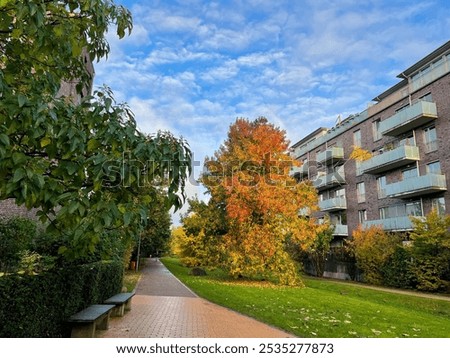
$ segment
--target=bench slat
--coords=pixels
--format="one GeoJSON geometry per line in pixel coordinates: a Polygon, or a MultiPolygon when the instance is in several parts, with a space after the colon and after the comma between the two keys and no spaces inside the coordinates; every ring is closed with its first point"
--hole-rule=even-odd
{"type": "Polygon", "coordinates": [[[83,310],[71,316],[68,320],[68,322],[90,322],[94,321],[103,315],[107,313],[115,307],[114,305],[110,305],[107,304],[103,305],[94,305],[90,306],[83,310]]]}
{"type": "Polygon", "coordinates": [[[135,294],[136,293],[132,292],[130,293],[120,293],[115,295],[104,301],[104,303],[109,304],[119,304],[124,303],[132,298],[135,294]]]}

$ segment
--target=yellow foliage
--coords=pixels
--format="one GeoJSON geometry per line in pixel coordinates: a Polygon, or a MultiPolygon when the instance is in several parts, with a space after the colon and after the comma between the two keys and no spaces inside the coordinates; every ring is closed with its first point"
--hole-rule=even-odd
{"type": "Polygon", "coordinates": [[[372,158],[372,154],[370,152],[355,145],[351,147],[353,147],[353,151],[351,153],[349,157],[349,159],[353,159],[358,162],[361,162],[369,159],[372,158]]]}
{"type": "Polygon", "coordinates": [[[381,226],[372,226],[364,230],[361,226],[353,232],[353,241],[351,242],[355,255],[358,267],[363,271],[365,281],[372,284],[381,284],[383,277],[381,269],[388,259],[393,253],[400,240],[399,238],[384,231],[381,226]]]}

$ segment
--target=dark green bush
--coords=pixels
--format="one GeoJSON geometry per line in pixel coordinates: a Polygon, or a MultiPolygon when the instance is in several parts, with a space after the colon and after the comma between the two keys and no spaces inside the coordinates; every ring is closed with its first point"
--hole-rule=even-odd
{"type": "Polygon", "coordinates": [[[37,231],[37,227],[35,222],[29,219],[17,217],[18,218],[2,219],[0,221],[0,272],[10,272],[16,269],[20,261],[22,251],[32,248],[33,242],[36,236],[37,231]]]}
{"type": "Polygon", "coordinates": [[[412,259],[411,254],[408,249],[403,246],[399,245],[395,249],[394,253],[390,256],[385,264],[382,268],[383,276],[383,284],[392,287],[410,289],[416,286],[415,276],[412,270],[412,259]]]}
{"type": "Polygon", "coordinates": [[[100,262],[70,267],[44,272],[38,275],[7,275],[0,277],[0,337],[64,337],[69,335],[68,327],[64,323],[69,316],[91,304],[100,303],[121,290],[123,277],[123,264],[119,261],[111,261],[109,262],[100,262]]]}

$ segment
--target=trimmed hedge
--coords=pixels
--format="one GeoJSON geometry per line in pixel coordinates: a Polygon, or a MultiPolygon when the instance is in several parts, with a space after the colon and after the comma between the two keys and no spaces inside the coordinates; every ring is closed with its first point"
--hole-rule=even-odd
{"type": "Polygon", "coordinates": [[[110,261],[108,262],[99,262],[44,272],[38,275],[7,275],[0,277],[0,333],[0,337],[67,337],[71,334],[64,322],[71,315],[92,304],[101,303],[106,299],[121,291],[123,278],[123,262],[110,261]]]}

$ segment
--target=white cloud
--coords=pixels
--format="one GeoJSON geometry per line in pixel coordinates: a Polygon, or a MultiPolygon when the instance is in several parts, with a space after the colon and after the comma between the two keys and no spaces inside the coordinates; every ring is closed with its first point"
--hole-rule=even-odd
{"type": "Polygon", "coordinates": [[[370,0],[365,2],[353,0],[327,1],[282,1],[257,0],[225,2],[221,1],[207,2],[196,0],[163,2],[142,0],[132,7],[135,26],[131,38],[119,41],[111,32],[108,36],[112,49],[109,60],[96,67],[97,76],[96,83],[109,83],[119,100],[127,101],[136,115],[140,127],[150,133],[162,128],[186,137],[199,160],[214,153],[226,137],[229,124],[238,116],[252,119],[263,115],[287,131],[289,138],[294,142],[318,127],[333,125],[339,113],[343,116],[363,110],[371,99],[397,81],[395,75],[447,40],[449,21],[448,12],[436,10],[449,8],[447,1],[433,0],[419,2],[370,0]]]}

